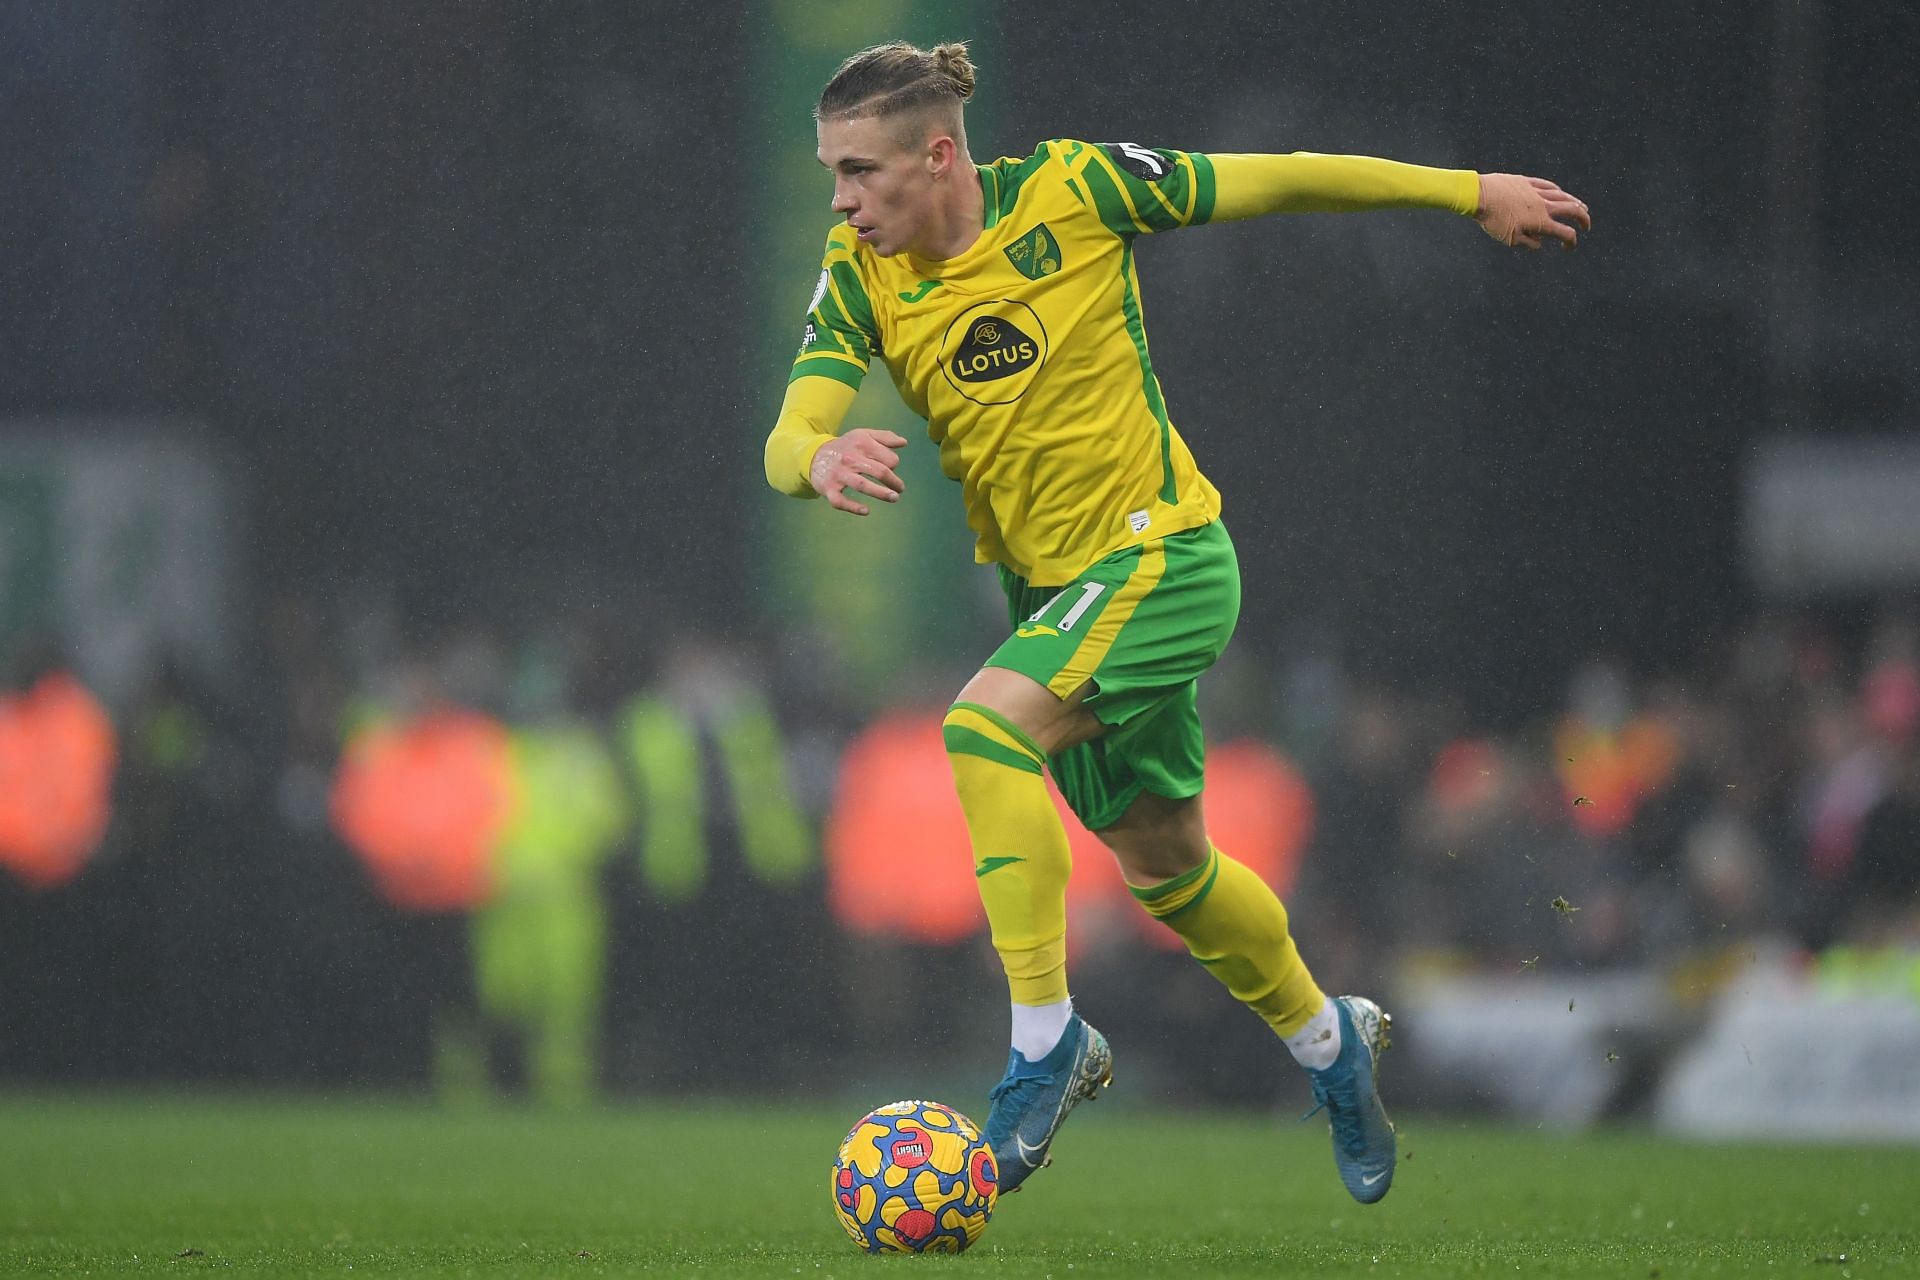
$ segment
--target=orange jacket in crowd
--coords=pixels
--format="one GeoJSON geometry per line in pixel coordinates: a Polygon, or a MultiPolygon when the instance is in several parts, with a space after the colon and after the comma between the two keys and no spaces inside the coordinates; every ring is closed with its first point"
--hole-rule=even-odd
{"type": "Polygon", "coordinates": [[[493,860],[500,833],[512,812],[514,797],[510,737],[501,723],[476,713],[449,708],[404,721],[379,723],[357,732],[347,745],[330,794],[334,829],[368,868],[383,896],[395,906],[418,911],[465,910],[484,902],[492,888],[493,860]]]}
{"type": "Polygon", "coordinates": [[[1613,731],[1570,715],[1555,726],[1553,738],[1557,773],[1575,825],[1589,835],[1604,838],[1617,836],[1631,825],[1642,803],[1669,783],[1680,755],[1672,733],[1655,716],[1638,715],[1613,731]]]}
{"type": "Polygon", "coordinates": [[[841,925],[856,933],[902,938],[934,945],[958,942],[985,928],[965,821],[955,790],[944,744],[941,712],[884,715],[859,735],[841,758],[835,801],[825,831],[828,903],[841,925]]]}
{"type": "Polygon", "coordinates": [[[111,721],[98,701],[72,675],[56,672],[45,676],[26,692],[0,696],[0,863],[37,889],[59,885],[75,876],[99,846],[109,819],[112,780],[117,759],[117,744],[111,721]]]}

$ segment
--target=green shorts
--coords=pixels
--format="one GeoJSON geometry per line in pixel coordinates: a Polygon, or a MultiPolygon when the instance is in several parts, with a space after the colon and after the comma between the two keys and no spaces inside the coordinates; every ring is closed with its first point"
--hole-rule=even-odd
{"type": "Polygon", "coordinates": [[[999,571],[1015,631],[984,664],[1021,672],[1064,698],[1091,679],[1095,686],[1083,704],[1111,729],[1100,738],[1051,757],[1053,775],[1069,805],[1091,831],[1114,824],[1143,789],[1175,800],[1200,793],[1204,777],[1204,743],[1197,711],[1195,680],[1218,659],[1233,632],[1241,601],[1236,553],[1223,525],[1216,521],[1103,557],[1064,588],[1034,588],[1003,566],[999,571]]]}

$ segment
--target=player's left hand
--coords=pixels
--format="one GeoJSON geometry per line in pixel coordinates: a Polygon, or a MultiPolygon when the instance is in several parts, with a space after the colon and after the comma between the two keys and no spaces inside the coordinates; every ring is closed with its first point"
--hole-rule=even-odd
{"type": "Polygon", "coordinates": [[[1549,239],[1557,240],[1565,250],[1576,248],[1579,230],[1591,230],[1591,217],[1586,204],[1546,179],[1513,174],[1480,173],[1480,200],[1475,219],[1488,234],[1505,245],[1537,250],[1549,239]]]}

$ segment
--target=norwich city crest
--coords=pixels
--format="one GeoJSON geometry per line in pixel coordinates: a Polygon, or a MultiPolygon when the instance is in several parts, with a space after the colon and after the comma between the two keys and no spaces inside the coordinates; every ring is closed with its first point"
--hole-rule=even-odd
{"type": "Polygon", "coordinates": [[[1038,280],[1057,272],[1061,265],[1061,255],[1058,244],[1045,224],[1041,223],[1022,235],[1015,243],[1007,247],[1004,251],[1016,269],[1029,279],[1038,280]]]}

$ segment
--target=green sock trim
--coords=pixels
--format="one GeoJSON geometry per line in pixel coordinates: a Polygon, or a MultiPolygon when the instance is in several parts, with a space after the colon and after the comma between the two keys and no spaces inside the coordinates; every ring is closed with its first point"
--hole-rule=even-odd
{"type": "Polygon", "coordinates": [[[1202,896],[1211,886],[1211,881],[1218,871],[1218,851],[1210,849],[1208,859],[1198,866],[1174,878],[1152,886],[1143,887],[1127,884],[1129,892],[1152,912],[1152,904],[1174,895],[1204,877],[1210,882],[1201,891],[1202,896]]]}
{"type": "Polygon", "coordinates": [[[942,727],[947,753],[978,757],[1038,776],[1044,772],[1042,764],[1016,748],[1004,744],[966,726],[949,724],[942,727]]]}
{"type": "Polygon", "coordinates": [[[1169,923],[1180,916],[1197,907],[1207,898],[1215,884],[1219,869],[1219,861],[1217,855],[1210,859],[1211,871],[1205,883],[1193,897],[1178,907],[1163,914],[1151,912],[1163,923],[1169,923]]]}
{"type": "Polygon", "coordinates": [[[1032,738],[1002,715],[983,705],[966,702],[957,702],[952,705],[953,710],[964,709],[978,714],[998,727],[1026,750],[1035,761],[1044,765],[1047,755],[1032,738]]]}

